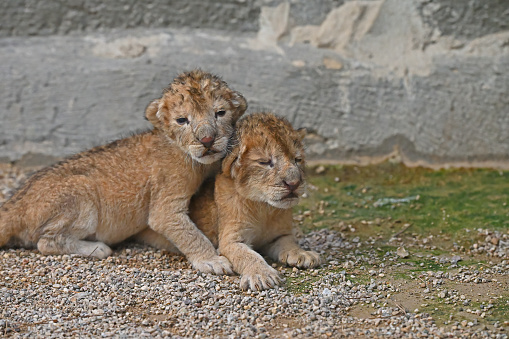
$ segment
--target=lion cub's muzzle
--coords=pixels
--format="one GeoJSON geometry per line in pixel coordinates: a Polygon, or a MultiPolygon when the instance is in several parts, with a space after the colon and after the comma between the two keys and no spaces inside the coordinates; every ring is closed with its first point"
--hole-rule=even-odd
{"type": "Polygon", "coordinates": [[[300,178],[298,179],[283,179],[283,184],[288,193],[281,198],[285,199],[298,198],[298,195],[299,196],[297,191],[301,184],[301,180],[300,178]]]}
{"type": "Polygon", "coordinates": [[[208,149],[210,149],[213,144],[215,140],[215,135],[211,136],[207,136],[200,139],[199,140],[202,144],[202,145],[208,149]]]}
{"type": "Polygon", "coordinates": [[[303,179],[299,169],[295,167],[288,170],[286,174],[282,179],[282,188],[285,188],[281,193],[279,200],[283,203],[295,205],[298,201],[300,196],[303,192],[303,179]]]}
{"type": "Polygon", "coordinates": [[[221,151],[219,150],[218,150],[213,147],[215,140],[215,135],[213,136],[207,136],[200,139],[199,140],[205,149],[203,151],[202,156],[206,156],[215,154],[221,151]]]}
{"type": "Polygon", "coordinates": [[[214,125],[209,122],[204,122],[198,125],[197,125],[193,132],[196,138],[206,149],[210,149],[213,146],[216,139],[216,129],[214,125]]]}
{"type": "Polygon", "coordinates": [[[193,133],[196,141],[191,150],[192,156],[198,161],[205,164],[209,164],[219,160],[223,157],[227,147],[227,141],[228,139],[218,134],[215,124],[208,122],[202,122],[193,129],[193,133]]]}
{"type": "Polygon", "coordinates": [[[297,180],[283,180],[283,183],[285,187],[286,188],[291,192],[293,193],[294,192],[298,189],[301,184],[301,182],[300,178],[297,180]]]}

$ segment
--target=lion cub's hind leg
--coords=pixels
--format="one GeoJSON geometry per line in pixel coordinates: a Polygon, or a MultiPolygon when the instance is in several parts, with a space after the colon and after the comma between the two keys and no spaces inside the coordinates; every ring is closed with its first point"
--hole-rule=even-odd
{"type": "Polygon", "coordinates": [[[111,255],[112,251],[109,246],[101,242],[85,241],[76,239],[70,236],[60,235],[52,237],[44,237],[39,240],[37,244],[38,249],[41,253],[46,255],[59,254],[78,254],[84,256],[90,256],[103,259],[111,255]]]}
{"type": "Polygon", "coordinates": [[[111,248],[102,242],[91,241],[83,240],[89,238],[94,238],[98,222],[98,211],[90,196],[81,190],[79,186],[70,192],[62,193],[56,200],[57,203],[53,205],[54,212],[52,217],[39,228],[40,235],[37,245],[38,250],[43,254],[47,255],[62,254],[76,254],[84,256],[92,256],[101,259],[105,258],[112,253],[111,248]]]}

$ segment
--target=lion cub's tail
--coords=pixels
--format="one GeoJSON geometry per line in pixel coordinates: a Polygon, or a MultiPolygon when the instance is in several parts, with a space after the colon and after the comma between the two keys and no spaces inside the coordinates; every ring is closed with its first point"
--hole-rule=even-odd
{"type": "Polygon", "coordinates": [[[21,223],[18,215],[18,218],[12,218],[17,213],[13,210],[9,209],[12,205],[7,202],[0,206],[0,247],[5,246],[11,239],[13,237],[19,233],[21,227],[21,223]]]}

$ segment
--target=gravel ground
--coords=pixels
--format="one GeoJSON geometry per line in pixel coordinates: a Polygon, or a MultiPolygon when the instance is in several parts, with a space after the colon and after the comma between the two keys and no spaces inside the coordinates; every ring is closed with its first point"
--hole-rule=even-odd
{"type": "MultiPolygon", "coordinates": [[[[7,337],[206,337],[258,338],[279,337],[367,337],[506,338],[507,321],[493,318],[499,311],[508,309],[503,303],[508,299],[509,235],[483,229],[475,230],[476,241],[465,255],[465,250],[443,255],[419,254],[424,247],[430,245],[428,238],[413,237],[413,244],[402,238],[391,239],[398,251],[379,248],[379,239],[360,240],[353,230],[348,233],[323,229],[302,236],[301,245],[320,252],[325,262],[320,269],[304,271],[275,265],[286,279],[286,284],[273,290],[258,292],[244,292],[240,290],[238,276],[214,276],[193,271],[184,258],[130,243],[117,247],[112,256],[104,260],[67,255],[57,256],[42,256],[36,250],[14,249],[0,249],[0,335],[7,337]],[[447,313],[445,322],[439,311],[450,307],[466,316],[447,313]],[[462,262],[473,262],[482,257],[483,265],[458,265],[462,262]],[[429,305],[438,306],[429,311],[429,305]]],[[[24,176],[22,170],[9,166],[0,168],[0,203],[24,176]]]]}

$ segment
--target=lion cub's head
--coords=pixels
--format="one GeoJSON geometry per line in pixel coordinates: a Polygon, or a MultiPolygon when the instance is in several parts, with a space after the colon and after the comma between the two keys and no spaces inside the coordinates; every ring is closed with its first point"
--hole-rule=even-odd
{"type": "Polygon", "coordinates": [[[195,160],[204,164],[210,164],[223,158],[227,150],[228,142],[234,131],[234,125],[238,119],[245,111],[247,107],[246,101],[241,94],[230,89],[225,82],[215,75],[198,70],[179,74],[168,87],[161,98],[152,102],[146,109],[146,116],[156,129],[162,132],[195,160]]]}
{"type": "Polygon", "coordinates": [[[270,113],[255,113],[240,120],[236,127],[236,143],[231,154],[229,154],[223,162],[223,174],[231,177],[234,181],[237,191],[243,196],[248,199],[267,203],[278,208],[287,209],[297,204],[300,196],[303,192],[304,176],[304,153],[302,140],[305,135],[305,130],[295,130],[287,120],[276,116],[270,113]]]}

